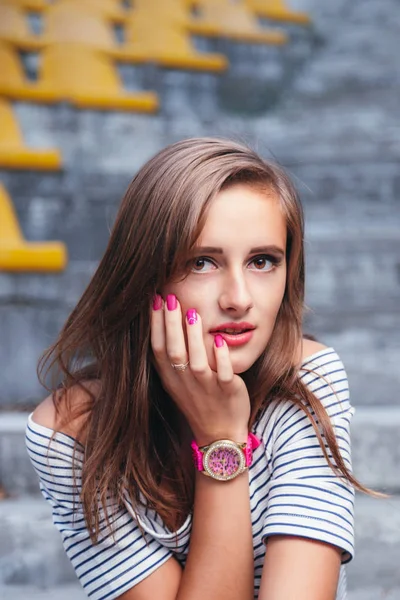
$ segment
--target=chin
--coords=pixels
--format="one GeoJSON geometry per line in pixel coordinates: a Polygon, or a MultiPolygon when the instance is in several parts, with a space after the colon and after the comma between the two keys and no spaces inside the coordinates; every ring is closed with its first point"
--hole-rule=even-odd
{"type": "Polygon", "coordinates": [[[247,361],[237,361],[239,362],[234,361],[232,367],[233,365],[233,372],[236,374],[241,374],[245,372],[250,369],[250,368],[254,363],[256,361],[251,362],[247,361]]]}

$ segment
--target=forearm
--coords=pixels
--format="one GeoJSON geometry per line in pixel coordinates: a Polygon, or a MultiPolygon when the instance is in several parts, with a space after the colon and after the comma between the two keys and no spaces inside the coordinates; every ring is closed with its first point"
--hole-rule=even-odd
{"type": "Polygon", "coordinates": [[[235,479],[225,482],[216,481],[200,473],[196,473],[196,483],[194,507],[189,553],[176,600],[226,600],[252,600],[254,596],[254,565],[248,470],[235,479]]]}

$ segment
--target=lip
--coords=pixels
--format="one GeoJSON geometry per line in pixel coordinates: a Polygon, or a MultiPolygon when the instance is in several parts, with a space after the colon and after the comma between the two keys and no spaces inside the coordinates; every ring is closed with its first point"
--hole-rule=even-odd
{"type": "Polygon", "coordinates": [[[210,330],[210,333],[214,335],[220,335],[225,341],[227,345],[233,347],[242,345],[247,343],[251,340],[255,326],[250,323],[246,322],[230,322],[218,325],[217,327],[210,330]],[[246,330],[242,333],[236,334],[230,334],[222,331],[223,329],[246,330]]]}
{"type": "Polygon", "coordinates": [[[248,322],[226,322],[228,323],[224,323],[220,324],[214,328],[210,329],[210,333],[221,333],[222,328],[223,329],[246,330],[251,330],[255,329],[255,326],[248,322]]]}
{"type": "Polygon", "coordinates": [[[245,332],[238,334],[230,334],[222,332],[216,332],[214,333],[220,335],[225,341],[227,345],[233,347],[242,345],[248,343],[251,339],[253,335],[253,330],[249,330],[245,332]]]}

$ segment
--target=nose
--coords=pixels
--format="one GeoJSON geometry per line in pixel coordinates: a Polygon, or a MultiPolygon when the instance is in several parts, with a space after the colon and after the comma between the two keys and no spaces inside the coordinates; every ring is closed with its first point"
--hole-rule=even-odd
{"type": "Polygon", "coordinates": [[[246,280],[245,275],[241,269],[236,271],[227,272],[222,281],[222,287],[219,299],[219,305],[222,310],[243,315],[253,306],[253,299],[250,293],[246,280]]]}

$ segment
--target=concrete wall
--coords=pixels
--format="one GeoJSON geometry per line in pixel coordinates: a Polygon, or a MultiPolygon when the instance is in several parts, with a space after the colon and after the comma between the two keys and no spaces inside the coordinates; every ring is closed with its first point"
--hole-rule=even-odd
{"type": "Polygon", "coordinates": [[[322,3],[316,0],[293,0],[292,5],[308,10],[315,20],[312,32],[292,31],[293,43],[282,51],[217,43],[214,48],[228,53],[233,63],[230,72],[222,77],[126,67],[120,71],[128,87],[153,87],[161,95],[161,112],[155,116],[77,111],[68,106],[46,107],[17,103],[16,110],[28,143],[38,146],[58,146],[62,151],[66,168],[58,174],[0,172],[0,177],[11,194],[27,240],[56,239],[66,241],[70,264],[62,275],[0,274],[0,406],[28,407],[44,396],[35,376],[36,360],[43,349],[52,342],[67,315],[82,292],[105,247],[116,209],[128,182],[144,161],[166,144],[187,136],[222,135],[248,141],[264,155],[275,157],[290,170],[300,190],[306,213],[307,253],[307,304],[313,309],[307,318],[307,329],[340,352],[347,368],[355,404],[398,404],[400,344],[399,304],[400,294],[400,177],[398,165],[400,154],[399,122],[400,64],[398,60],[400,21],[397,0],[359,0],[322,3]]]}

